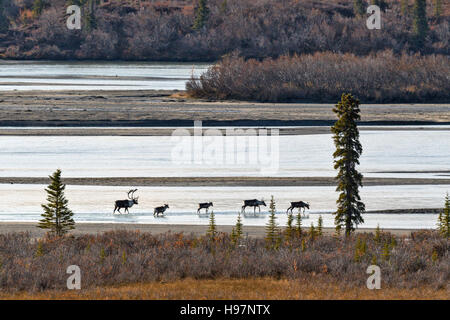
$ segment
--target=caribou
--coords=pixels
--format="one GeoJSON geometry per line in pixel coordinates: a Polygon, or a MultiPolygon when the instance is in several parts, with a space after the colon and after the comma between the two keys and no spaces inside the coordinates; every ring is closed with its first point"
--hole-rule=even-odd
{"type": "Polygon", "coordinates": [[[291,202],[291,206],[287,209],[286,213],[290,213],[288,212],[290,211],[292,215],[292,212],[294,208],[298,208],[299,210],[300,213],[302,208],[303,210],[303,214],[305,214],[306,207],[308,209],[310,209],[309,203],[303,202],[304,201],[299,201],[297,202],[291,202]]]}
{"type": "Polygon", "coordinates": [[[206,209],[206,213],[208,213],[209,208],[214,205],[213,204],[212,202],[207,202],[209,203],[199,203],[199,207],[197,211],[197,214],[199,214],[201,209],[206,209]]]}
{"type": "Polygon", "coordinates": [[[117,210],[119,214],[121,214],[120,209],[123,208],[125,209],[125,213],[129,213],[129,211],[128,209],[132,207],[134,204],[138,205],[138,199],[139,197],[134,198],[134,193],[139,189],[133,189],[128,192],[128,199],[130,200],[119,200],[115,201],[115,207],[113,213],[114,215],[116,211],[117,210]]]}
{"type": "Polygon", "coordinates": [[[169,208],[169,205],[167,204],[163,205],[165,206],[156,207],[154,210],[154,216],[159,216],[159,214],[160,214],[164,215],[165,211],[169,208]]]}
{"type": "Polygon", "coordinates": [[[260,213],[261,211],[260,207],[261,205],[266,206],[266,204],[262,199],[261,201],[256,199],[251,199],[253,200],[244,200],[244,204],[242,207],[242,211],[240,211],[245,213],[245,208],[248,207],[254,207],[254,214],[256,210],[256,207],[258,207],[260,213]]]}

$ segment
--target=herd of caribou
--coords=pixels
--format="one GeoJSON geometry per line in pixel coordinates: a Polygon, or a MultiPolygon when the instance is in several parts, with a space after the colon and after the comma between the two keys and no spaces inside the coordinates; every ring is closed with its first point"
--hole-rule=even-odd
{"type": "MultiPolygon", "coordinates": [[[[125,209],[124,213],[129,213],[129,208],[133,207],[133,205],[138,205],[138,198],[140,197],[135,197],[134,194],[138,189],[133,189],[128,192],[128,200],[119,200],[115,201],[115,207],[113,213],[114,215],[117,209],[117,213],[121,214],[120,209],[125,209]]],[[[260,206],[266,206],[266,203],[262,200],[253,199],[251,200],[244,200],[244,204],[241,209],[241,212],[245,212],[246,207],[254,207],[254,213],[256,213],[256,208],[258,207],[260,213],[261,211],[260,206]]],[[[310,208],[309,203],[301,201],[291,202],[291,206],[287,209],[286,213],[293,214],[293,209],[298,208],[300,214],[302,208],[305,215],[305,210],[310,208]]],[[[154,216],[164,215],[165,211],[169,208],[169,204],[163,204],[165,205],[154,208],[154,216]]],[[[209,209],[209,208],[213,206],[213,202],[209,202],[205,203],[199,203],[199,207],[196,213],[200,214],[200,209],[205,209],[207,214],[209,209]]]]}

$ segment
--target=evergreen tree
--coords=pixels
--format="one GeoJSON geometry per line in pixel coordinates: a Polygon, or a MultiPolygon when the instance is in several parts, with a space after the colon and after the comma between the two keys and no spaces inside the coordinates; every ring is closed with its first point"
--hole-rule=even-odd
{"type": "Polygon", "coordinates": [[[83,16],[85,16],[84,23],[86,31],[91,31],[97,27],[97,23],[95,15],[95,4],[94,0],[88,0],[84,2],[87,4],[87,13],[83,16]]]}
{"type": "Polygon", "coordinates": [[[45,0],[35,0],[33,4],[32,10],[33,14],[35,17],[40,16],[46,4],[44,1],[45,0]]]}
{"type": "Polygon", "coordinates": [[[364,222],[362,215],[365,210],[365,206],[360,197],[358,188],[362,185],[362,175],[356,170],[356,165],[359,165],[359,158],[362,153],[362,147],[359,141],[359,131],[357,127],[357,122],[360,118],[359,100],[354,98],[351,94],[343,94],[341,100],[332,111],[338,115],[338,119],[335,124],[331,129],[336,149],[333,155],[334,159],[334,168],[339,170],[336,179],[338,184],[336,190],[341,193],[337,201],[338,207],[335,213],[335,223],[336,227],[340,227],[345,226],[345,233],[348,237],[351,232],[355,230],[355,226],[364,222]]]}
{"type": "Polygon", "coordinates": [[[52,176],[49,176],[51,183],[45,190],[47,193],[47,204],[42,206],[44,212],[42,215],[43,219],[40,220],[38,227],[44,229],[49,229],[50,235],[62,236],[69,231],[75,229],[75,223],[73,219],[73,212],[68,207],[68,201],[65,197],[64,192],[66,187],[61,180],[61,170],[57,169],[52,176]]]}
{"type": "Polygon", "coordinates": [[[438,221],[438,230],[440,234],[444,237],[449,238],[450,236],[450,199],[448,193],[446,194],[444,208],[439,214],[438,221]]]}
{"type": "Polygon", "coordinates": [[[426,0],[415,0],[413,12],[414,16],[413,24],[413,28],[415,40],[416,45],[419,49],[423,47],[425,43],[425,39],[428,31],[428,27],[426,7],[426,0]]]}
{"type": "Polygon", "coordinates": [[[207,236],[212,240],[214,241],[215,237],[217,233],[217,227],[216,225],[214,211],[212,210],[210,215],[209,222],[209,227],[207,232],[207,236]]]}
{"type": "Polygon", "coordinates": [[[8,30],[9,24],[8,18],[6,15],[4,7],[4,0],[0,0],[0,32],[5,32],[8,30]]]}
{"type": "Polygon", "coordinates": [[[296,217],[296,232],[298,237],[301,237],[302,235],[302,221],[301,214],[299,211],[296,217]]]}
{"type": "Polygon", "coordinates": [[[291,213],[288,214],[287,224],[286,231],[285,229],[286,240],[291,240],[295,231],[295,229],[293,225],[293,214],[291,213]]]}
{"type": "Polygon", "coordinates": [[[433,5],[434,3],[434,14],[436,18],[439,18],[441,16],[442,12],[442,1],[440,0],[434,0],[433,5]]]}
{"type": "Polygon", "coordinates": [[[242,229],[243,225],[241,221],[241,214],[239,211],[237,221],[232,233],[232,240],[234,244],[238,244],[241,239],[242,239],[243,231],[242,229]]]}
{"type": "Polygon", "coordinates": [[[279,233],[280,233],[276,220],[276,215],[275,217],[276,210],[274,198],[272,195],[271,200],[269,208],[270,206],[270,213],[269,220],[266,226],[266,247],[270,249],[272,249],[276,247],[278,242],[279,242],[279,233]]]}
{"type": "Polygon", "coordinates": [[[401,5],[401,11],[402,15],[406,16],[407,14],[408,16],[409,10],[409,0],[401,0],[400,7],[401,5]]]}
{"type": "Polygon", "coordinates": [[[209,13],[209,9],[207,4],[207,0],[199,0],[198,6],[196,10],[196,16],[193,27],[194,30],[198,30],[202,29],[205,25],[208,19],[209,13]]]}
{"type": "Polygon", "coordinates": [[[317,234],[318,236],[322,236],[323,234],[323,219],[321,215],[320,215],[318,219],[317,234]]]}
{"type": "Polygon", "coordinates": [[[353,6],[354,8],[354,14],[358,16],[364,16],[366,12],[365,4],[364,0],[354,0],[353,6]]]}
{"type": "Polygon", "coordinates": [[[312,222],[311,223],[310,229],[309,231],[310,237],[313,241],[316,235],[316,231],[314,226],[312,222]]]}
{"type": "Polygon", "coordinates": [[[375,235],[374,239],[377,244],[380,243],[381,237],[381,232],[379,224],[378,223],[375,231],[375,235]]]}

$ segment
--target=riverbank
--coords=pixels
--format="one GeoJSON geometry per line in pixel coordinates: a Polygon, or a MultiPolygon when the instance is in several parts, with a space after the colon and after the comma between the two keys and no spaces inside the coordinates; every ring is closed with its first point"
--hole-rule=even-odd
{"type": "MultiPolygon", "coordinates": [[[[279,127],[288,126],[331,126],[337,118],[332,111],[333,104],[301,103],[261,103],[234,101],[223,102],[189,98],[183,91],[157,90],[129,91],[107,91],[98,90],[94,91],[26,91],[0,92],[0,127],[65,127],[65,133],[82,134],[79,129],[74,131],[73,127],[192,127],[195,120],[203,120],[203,126],[279,127]]],[[[409,125],[450,125],[450,104],[362,104],[360,125],[382,126],[409,125]]],[[[324,127],[320,129],[314,128],[298,129],[286,128],[282,130],[282,134],[294,134],[329,133],[329,128],[324,127]]],[[[131,129],[122,129],[116,134],[149,135],[155,134],[156,130],[135,128],[131,129]]],[[[12,131],[7,128],[3,128],[1,134],[36,134],[40,132],[26,131],[12,131]]],[[[107,132],[100,128],[92,128],[90,134],[110,134],[111,130],[107,132]]],[[[41,131],[40,134],[56,134],[52,131],[41,131]]],[[[159,134],[169,134],[170,130],[159,134]]]]}
{"type": "MultiPolygon", "coordinates": [[[[154,235],[163,234],[167,232],[177,233],[192,234],[196,236],[201,236],[205,235],[208,229],[208,225],[185,225],[163,224],[143,224],[121,223],[76,223],[76,229],[70,232],[75,235],[92,234],[97,234],[112,231],[118,231],[122,230],[131,231],[137,231],[145,233],[150,233],[154,235]]],[[[0,234],[5,234],[19,232],[29,232],[32,238],[40,238],[44,236],[47,231],[37,228],[37,222],[0,222],[0,234]]],[[[266,233],[265,226],[243,226],[243,235],[254,238],[264,238],[266,233]]],[[[413,232],[418,231],[418,229],[383,229],[383,231],[392,233],[397,236],[408,236],[413,232]]],[[[233,226],[218,225],[216,229],[220,232],[225,232],[231,234],[233,226]]],[[[357,228],[356,233],[374,233],[376,229],[370,228],[357,228]]],[[[333,228],[323,228],[324,235],[334,235],[335,229],[333,228]]]]}
{"type": "MultiPolygon", "coordinates": [[[[64,178],[63,182],[68,185],[107,186],[146,186],[185,187],[204,186],[217,187],[260,186],[287,186],[291,187],[296,186],[335,186],[336,182],[334,177],[248,177],[244,176],[236,177],[231,176],[229,177],[116,177],[94,178],[64,178]]],[[[450,185],[450,178],[383,178],[363,177],[364,186],[413,185],[450,185]]],[[[0,184],[33,184],[46,185],[49,181],[48,177],[0,177],[0,184]]],[[[442,176],[450,176],[450,171],[408,171],[404,172],[388,172],[391,173],[407,173],[411,174],[424,173],[431,173],[442,176]]]]}

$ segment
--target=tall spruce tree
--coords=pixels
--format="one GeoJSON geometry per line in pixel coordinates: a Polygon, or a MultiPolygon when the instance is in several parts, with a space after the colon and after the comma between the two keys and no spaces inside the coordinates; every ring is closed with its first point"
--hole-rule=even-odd
{"type": "Polygon", "coordinates": [[[425,43],[425,39],[427,35],[428,29],[427,13],[426,4],[426,0],[415,0],[413,11],[413,17],[414,15],[413,24],[413,29],[415,42],[418,49],[422,49],[425,43]]]}
{"type": "Polygon", "coordinates": [[[334,168],[339,171],[336,177],[337,185],[336,191],[340,192],[339,198],[336,202],[338,206],[335,216],[335,224],[337,228],[345,226],[345,233],[347,237],[355,230],[355,226],[364,222],[362,215],[365,211],[365,206],[359,195],[359,187],[362,186],[362,180],[363,176],[357,171],[356,166],[359,165],[359,158],[362,153],[362,147],[359,141],[359,131],[357,126],[357,122],[360,118],[359,100],[355,98],[350,94],[342,94],[341,100],[332,111],[337,114],[338,119],[331,129],[336,150],[333,155],[334,159],[334,168]]]}
{"type": "Polygon", "coordinates": [[[209,15],[209,9],[207,4],[207,0],[199,0],[198,6],[196,10],[196,16],[193,27],[191,27],[195,30],[199,30],[202,29],[205,25],[208,19],[209,15]]]}
{"type": "Polygon", "coordinates": [[[62,236],[75,228],[75,223],[73,219],[73,212],[68,207],[68,201],[65,197],[64,191],[66,186],[61,182],[61,170],[58,169],[49,177],[51,181],[50,185],[45,190],[47,193],[47,204],[41,206],[44,210],[42,218],[39,222],[38,227],[44,229],[48,229],[51,235],[62,236]]]}
{"type": "Polygon", "coordinates": [[[280,233],[276,220],[276,215],[275,217],[276,211],[276,210],[274,198],[272,195],[271,200],[269,208],[270,206],[270,213],[269,220],[266,226],[266,238],[265,236],[266,243],[266,247],[270,249],[274,249],[279,241],[279,233],[280,233]]]}

